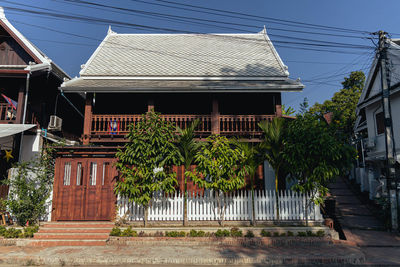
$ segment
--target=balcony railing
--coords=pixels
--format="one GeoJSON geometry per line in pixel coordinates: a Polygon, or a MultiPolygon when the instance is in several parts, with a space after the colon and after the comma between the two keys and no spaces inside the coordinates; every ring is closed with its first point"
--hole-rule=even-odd
{"type": "MultiPolygon", "coordinates": [[[[258,126],[258,123],[265,120],[271,121],[276,115],[218,115],[216,120],[219,124],[218,127],[212,126],[212,115],[161,115],[162,119],[169,121],[183,129],[185,129],[192,122],[197,119],[201,121],[200,122],[195,131],[196,136],[201,137],[205,137],[213,133],[218,133],[222,135],[234,135],[241,136],[258,137],[262,134],[261,130],[258,126]]],[[[91,141],[104,141],[108,139],[114,139],[123,138],[129,131],[129,125],[137,123],[141,119],[141,115],[106,115],[92,114],[90,137],[91,141]]]]}
{"type": "Polygon", "coordinates": [[[16,110],[12,108],[12,105],[4,103],[0,103],[0,123],[15,123],[16,121],[16,110]]]}

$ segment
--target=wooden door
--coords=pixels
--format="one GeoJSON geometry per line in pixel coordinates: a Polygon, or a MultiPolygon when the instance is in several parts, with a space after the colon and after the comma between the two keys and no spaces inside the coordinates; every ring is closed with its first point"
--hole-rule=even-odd
{"type": "Polygon", "coordinates": [[[116,173],[113,167],[114,160],[105,158],[83,158],[75,159],[59,158],[56,162],[53,203],[53,220],[112,220],[115,213],[115,197],[113,190],[114,177],[116,173]]]}

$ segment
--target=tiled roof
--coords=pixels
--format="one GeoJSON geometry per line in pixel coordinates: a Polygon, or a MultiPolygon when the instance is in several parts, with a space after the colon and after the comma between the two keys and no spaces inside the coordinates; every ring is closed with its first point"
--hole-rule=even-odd
{"type": "Polygon", "coordinates": [[[110,32],[80,72],[81,77],[91,76],[160,77],[281,77],[287,77],[288,73],[266,33],[250,34],[118,34],[110,32]]]}

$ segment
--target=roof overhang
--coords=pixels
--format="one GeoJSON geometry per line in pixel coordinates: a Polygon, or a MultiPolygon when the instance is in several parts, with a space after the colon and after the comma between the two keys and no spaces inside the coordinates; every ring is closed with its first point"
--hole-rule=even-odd
{"type": "Polygon", "coordinates": [[[131,93],[194,93],[211,92],[215,93],[224,92],[239,92],[244,93],[265,92],[302,91],[304,85],[299,82],[288,79],[280,80],[172,80],[124,79],[84,79],[80,77],[64,83],[59,88],[65,92],[76,92],[131,93]]]}

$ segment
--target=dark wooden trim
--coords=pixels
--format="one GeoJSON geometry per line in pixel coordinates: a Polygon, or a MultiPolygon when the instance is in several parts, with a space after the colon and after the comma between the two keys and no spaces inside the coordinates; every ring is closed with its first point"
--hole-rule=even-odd
{"type": "Polygon", "coordinates": [[[0,74],[27,74],[31,72],[27,70],[17,69],[0,69],[0,74]]]}
{"type": "Polygon", "coordinates": [[[23,87],[21,84],[21,86],[18,93],[18,102],[16,118],[16,123],[22,123],[23,116],[23,112],[25,99],[25,84],[23,87]]]}
{"type": "Polygon", "coordinates": [[[212,102],[212,106],[211,123],[211,130],[212,134],[220,134],[220,119],[219,106],[218,99],[214,98],[212,102]]]}
{"type": "Polygon", "coordinates": [[[37,64],[44,63],[26,46],[23,42],[4,22],[0,20],[0,26],[4,28],[17,43],[33,58],[37,64]]]}
{"type": "Polygon", "coordinates": [[[82,137],[83,143],[84,145],[88,145],[91,131],[92,117],[92,109],[93,95],[92,93],[88,93],[86,94],[85,109],[84,120],[84,124],[83,139],[82,137]]]}

